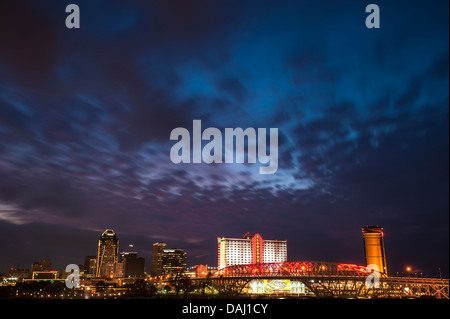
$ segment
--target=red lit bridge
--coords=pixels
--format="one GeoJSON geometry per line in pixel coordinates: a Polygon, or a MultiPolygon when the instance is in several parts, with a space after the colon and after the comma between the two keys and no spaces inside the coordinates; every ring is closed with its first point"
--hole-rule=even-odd
{"type": "MultiPolygon", "coordinates": [[[[395,277],[383,276],[379,278],[379,285],[372,287],[366,284],[366,279],[369,274],[364,266],[349,264],[329,262],[305,261],[297,262],[268,263],[241,265],[237,265],[220,269],[217,275],[211,277],[194,279],[210,286],[225,294],[258,293],[264,294],[268,285],[285,288],[289,285],[303,288],[295,291],[299,295],[322,297],[350,297],[393,298],[405,297],[426,298],[449,298],[449,279],[406,277],[395,277]],[[254,292],[259,283],[265,289],[254,292]]],[[[277,291],[283,292],[283,289],[277,291]]]]}
{"type": "Polygon", "coordinates": [[[224,268],[219,271],[219,274],[224,276],[231,277],[240,276],[238,277],[252,276],[272,276],[276,277],[283,276],[301,277],[306,276],[356,276],[367,277],[366,267],[353,264],[349,264],[326,262],[321,262],[304,261],[300,262],[263,263],[259,264],[237,265],[224,268]]]}

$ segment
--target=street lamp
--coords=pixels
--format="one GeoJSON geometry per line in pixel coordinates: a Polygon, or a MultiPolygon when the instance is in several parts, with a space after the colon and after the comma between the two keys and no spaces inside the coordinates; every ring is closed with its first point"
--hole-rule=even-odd
{"type": "Polygon", "coordinates": [[[408,275],[410,278],[411,267],[408,266],[406,269],[407,273],[408,271],[408,275]]]}

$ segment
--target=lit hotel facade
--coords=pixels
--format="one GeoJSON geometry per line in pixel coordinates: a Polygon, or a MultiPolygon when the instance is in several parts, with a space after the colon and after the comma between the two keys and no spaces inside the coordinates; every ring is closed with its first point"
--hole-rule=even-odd
{"type": "Polygon", "coordinates": [[[230,238],[218,237],[218,269],[222,269],[229,266],[250,264],[287,262],[287,241],[273,240],[264,240],[259,234],[255,234],[253,237],[248,233],[242,238],[230,238]]]}

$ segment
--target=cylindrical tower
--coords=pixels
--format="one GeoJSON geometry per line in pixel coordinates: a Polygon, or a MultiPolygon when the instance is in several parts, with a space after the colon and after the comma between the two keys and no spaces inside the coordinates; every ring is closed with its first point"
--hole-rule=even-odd
{"type": "Polygon", "coordinates": [[[367,226],[362,229],[364,242],[365,258],[366,264],[367,266],[372,264],[377,265],[379,269],[380,275],[387,276],[386,258],[385,255],[384,241],[383,236],[384,238],[383,228],[378,226],[367,226]]]}

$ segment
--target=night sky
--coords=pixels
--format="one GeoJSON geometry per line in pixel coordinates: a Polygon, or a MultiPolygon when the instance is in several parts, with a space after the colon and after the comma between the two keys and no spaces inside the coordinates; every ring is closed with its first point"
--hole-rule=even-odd
{"type": "Polygon", "coordinates": [[[409,266],[419,273],[449,276],[449,30],[448,1],[199,1],[195,0],[163,1],[31,1],[4,0],[0,2],[0,273],[12,267],[30,268],[32,262],[49,257],[58,271],[70,263],[82,264],[86,255],[95,255],[101,232],[112,227],[120,239],[120,251],[136,251],[146,259],[146,271],[150,271],[152,243],[165,241],[170,248],[181,248],[188,252],[188,265],[204,263],[217,267],[217,236],[241,238],[247,231],[267,239],[288,240],[288,261],[326,261],[365,264],[361,228],[367,225],[378,225],[384,228],[388,272],[393,275],[409,266]],[[203,128],[279,128],[279,170],[273,175],[259,175],[260,164],[172,164],[169,155],[171,147],[170,132],[178,126],[192,130],[192,120],[201,119],[203,128]],[[70,2],[80,5],[81,29],[66,29],[66,7],[70,2]],[[377,3],[381,13],[381,29],[366,29],[366,5],[377,3]]]}

